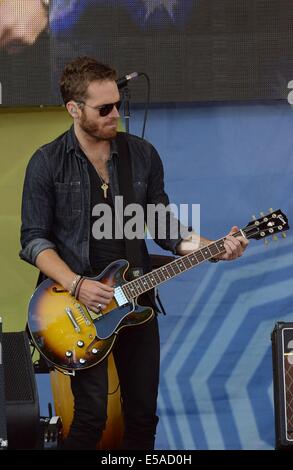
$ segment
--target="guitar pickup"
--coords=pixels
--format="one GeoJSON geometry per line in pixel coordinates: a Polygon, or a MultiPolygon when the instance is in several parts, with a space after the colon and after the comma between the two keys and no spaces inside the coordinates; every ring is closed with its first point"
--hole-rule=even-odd
{"type": "Polygon", "coordinates": [[[119,307],[123,306],[124,305],[129,303],[129,301],[125,294],[124,294],[123,290],[121,286],[114,288],[114,297],[119,307]]]}

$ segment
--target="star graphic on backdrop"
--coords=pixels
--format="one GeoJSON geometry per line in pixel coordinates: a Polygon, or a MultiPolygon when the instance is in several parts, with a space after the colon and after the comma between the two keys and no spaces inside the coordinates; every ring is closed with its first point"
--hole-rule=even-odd
{"type": "Polygon", "coordinates": [[[163,8],[168,12],[169,16],[173,19],[173,10],[176,5],[178,2],[178,0],[143,0],[144,3],[147,11],[146,12],[145,19],[146,21],[149,17],[156,9],[163,8]]]}

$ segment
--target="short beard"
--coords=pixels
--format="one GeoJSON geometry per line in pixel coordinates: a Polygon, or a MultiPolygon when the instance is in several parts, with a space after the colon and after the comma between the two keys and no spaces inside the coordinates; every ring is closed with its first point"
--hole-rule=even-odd
{"type": "Polygon", "coordinates": [[[116,138],[117,134],[117,129],[111,131],[111,133],[107,132],[108,133],[99,132],[99,129],[95,128],[97,127],[88,122],[88,120],[83,117],[82,117],[79,123],[80,128],[90,137],[100,141],[101,140],[109,141],[116,138]]]}

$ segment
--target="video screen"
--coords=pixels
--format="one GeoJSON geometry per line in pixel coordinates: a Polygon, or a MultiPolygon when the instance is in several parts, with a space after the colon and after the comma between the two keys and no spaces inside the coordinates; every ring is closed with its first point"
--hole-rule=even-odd
{"type": "MultiPolygon", "coordinates": [[[[1,104],[5,106],[61,105],[58,82],[64,65],[77,56],[90,56],[115,68],[121,76],[134,72],[145,72],[151,79],[151,102],[156,103],[210,101],[284,99],[288,96],[287,84],[293,77],[293,0],[83,0],[0,0],[0,78],[1,104]]],[[[142,77],[132,82],[131,98],[134,102],[143,103],[146,98],[146,83],[142,77]]]]}

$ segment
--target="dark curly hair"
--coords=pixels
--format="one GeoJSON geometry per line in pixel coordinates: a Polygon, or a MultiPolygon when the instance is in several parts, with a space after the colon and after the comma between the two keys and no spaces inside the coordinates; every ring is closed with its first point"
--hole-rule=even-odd
{"type": "Polygon", "coordinates": [[[99,63],[96,59],[85,56],[86,57],[78,57],[66,65],[63,71],[60,81],[60,91],[65,104],[71,100],[78,101],[84,101],[87,96],[87,90],[90,83],[94,81],[117,80],[117,72],[109,66],[103,63],[99,63]]]}

